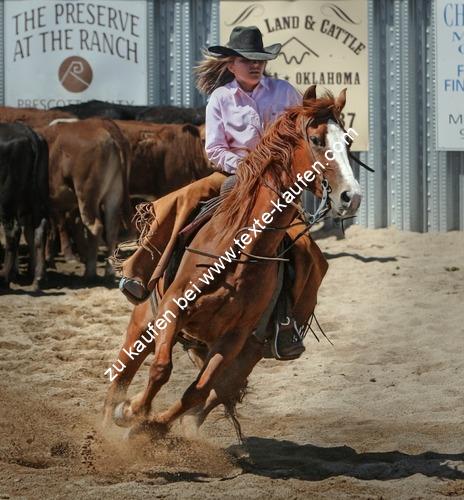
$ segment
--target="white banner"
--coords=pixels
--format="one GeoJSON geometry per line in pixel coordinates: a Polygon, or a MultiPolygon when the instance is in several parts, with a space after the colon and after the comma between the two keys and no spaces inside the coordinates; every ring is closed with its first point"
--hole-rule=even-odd
{"type": "Polygon", "coordinates": [[[75,1],[41,0],[6,0],[4,18],[5,48],[5,104],[18,107],[34,107],[46,109],[57,105],[72,104],[95,99],[118,102],[124,104],[147,104],[147,7],[146,0],[87,0],[75,1]]]}
{"type": "Polygon", "coordinates": [[[277,59],[268,63],[267,69],[272,75],[287,80],[303,92],[312,84],[318,84],[318,95],[325,87],[337,95],[343,88],[347,88],[347,102],[344,112],[345,125],[353,128],[360,134],[354,141],[353,150],[358,151],[368,150],[368,57],[367,44],[368,16],[366,0],[333,0],[329,1],[311,0],[264,1],[222,0],[220,5],[221,45],[226,43],[233,28],[238,25],[245,26],[257,25],[262,32],[265,47],[278,42],[283,45],[282,50],[277,59]]]}
{"type": "Polygon", "coordinates": [[[464,1],[436,0],[436,55],[437,73],[436,77],[437,89],[436,109],[437,121],[437,150],[453,150],[464,151],[464,1]]]}

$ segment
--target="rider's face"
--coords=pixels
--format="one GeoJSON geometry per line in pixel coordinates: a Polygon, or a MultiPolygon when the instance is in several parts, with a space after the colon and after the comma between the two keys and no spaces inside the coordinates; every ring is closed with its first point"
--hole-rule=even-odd
{"type": "Polygon", "coordinates": [[[252,60],[241,57],[235,57],[232,62],[229,63],[227,67],[234,76],[239,84],[244,90],[249,91],[253,90],[258,84],[264,72],[266,64],[266,61],[252,60]]]}

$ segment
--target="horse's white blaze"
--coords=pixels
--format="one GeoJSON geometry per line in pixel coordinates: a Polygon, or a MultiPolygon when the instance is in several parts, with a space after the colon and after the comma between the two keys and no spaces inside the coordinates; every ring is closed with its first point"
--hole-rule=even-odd
{"type": "Polygon", "coordinates": [[[327,127],[326,144],[328,149],[326,153],[327,158],[336,162],[339,168],[337,178],[332,186],[332,193],[330,196],[333,206],[333,211],[338,215],[354,214],[359,207],[361,200],[361,190],[358,182],[355,178],[348,158],[347,150],[346,135],[338,124],[334,120],[329,120],[327,127]],[[327,155],[330,150],[330,156],[327,155]]]}
{"type": "Polygon", "coordinates": [[[328,120],[327,129],[326,144],[331,151],[335,161],[336,161],[340,168],[340,174],[342,178],[342,184],[345,184],[343,190],[352,192],[354,194],[360,194],[360,188],[359,184],[355,178],[347,154],[347,145],[344,139],[344,132],[338,124],[332,120],[328,120]]]}

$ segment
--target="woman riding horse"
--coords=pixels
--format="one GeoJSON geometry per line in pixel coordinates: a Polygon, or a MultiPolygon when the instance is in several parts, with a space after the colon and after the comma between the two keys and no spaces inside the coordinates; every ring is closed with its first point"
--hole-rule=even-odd
{"type": "MultiPolygon", "coordinates": [[[[360,203],[359,185],[353,176],[340,117],[345,101],[344,91],[336,99],[331,94],[316,99],[314,87],[309,87],[303,97],[303,105],[291,108],[283,113],[266,132],[255,149],[242,162],[237,172],[237,182],[215,213],[192,238],[172,282],[166,287],[155,290],[158,301],[156,309],[151,307],[151,299],[134,307],[118,360],[109,371],[112,383],[108,391],[105,407],[105,421],[131,427],[131,434],[146,430],[162,436],[179,417],[190,416],[197,427],[219,403],[233,409],[254,366],[263,356],[264,346],[256,338],[255,332],[277,289],[280,264],[276,258],[285,236],[284,228],[299,226],[305,232],[309,225],[295,219],[299,206],[291,201],[295,186],[303,184],[322,200],[329,192],[331,209],[338,214],[354,215],[360,203]],[[179,400],[165,411],[152,414],[152,401],[170,377],[173,365],[172,354],[175,343],[185,337],[196,340],[196,362],[201,370],[179,400]],[[249,230],[256,219],[266,222],[268,230],[259,232],[246,247],[246,252],[224,265],[224,269],[211,281],[204,280],[206,268],[233,246],[241,232],[249,230]],[[150,353],[153,353],[146,386],[142,392],[128,399],[127,391],[135,375],[150,353]],[[322,175],[315,175],[317,167],[324,166],[322,175]],[[190,302],[186,308],[184,303],[186,297],[190,302]],[[351,193],[351,203],[346,202],[351,193]]],[[[320,271],[326,269],[326,261],[309,238],[306,257],[295,266],[307,264],[309,254],[313,264],[293,309],[297,321],[301,324],[314,307],[317,288],[321,279],[320,271]]],[[[181,198],[178,206],[183,209],[181,198]]]]}
{"type": "MultiPolygon", "coordinates": [[[[264,48],[261,33],[257,27],[235,27],[227,45],[209,47],[209,53],[197,68],[199,90],[211,95],[206,110],[206,151],[210,160],[219,171],[186,187],[159,199],[150,208],[154,214],[149,230],[142,233],[138,250],[123,263],[120,288],[130,301],[136,304],[146,300],[165,270],[176,244],[178,234],[200,202],[230,191],[235,182],[235,173],[242,161],[256,146],[269,126],[289,107],[301,105],[302,97],[287,81],[270,78],[264,74],[266,61],[276,58],[281,48],[280,43],[264,48]]],[[[287,317],[302,316],[295,309],[306,285],[314,298],[326,269],[326,264],[319,251],[307,234],[296,240],[290,255],[295,269],[288,306],[285,311],[287,317]],[[310,273],[314,279],[308,280],[310,273]]],[[[278,321],[278,359],[293,359],[300,356],[304,349],[300,333],[308,316],[296,323],[292,318],[283,323],[278,321]]],[[[293,241],[300,234],[301,226],[293,226],[286,231],[293,241]]],[[[310,313],[314,309],[315,301],[306,305],[310,313]]]]}

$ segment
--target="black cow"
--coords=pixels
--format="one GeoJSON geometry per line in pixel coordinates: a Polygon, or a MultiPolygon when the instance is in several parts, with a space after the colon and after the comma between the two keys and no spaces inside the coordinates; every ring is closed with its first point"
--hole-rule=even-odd
{"type": "Polygon", "coordinates": [[[136,120],[147,121],[157,123],[190,123],[196,125],[202,125],[205,121],[205,108],[185,108],[173,106],[135,106],[118,104],[96,100],[93,100],[83,103],[52,108],[50,109],[63,111],[71,113],[81,119],[99,116],[112,119],[129,120],[136,120]]]}
{"type": "Polygon", "coordinates": [[[142,121],[147,121],[155,123],[165,124],[176,123],[180,124],[189,123],[198,126],[205,123],[205,107],[193,108],[185,108],[173,106],[155,106],[153,107],[149,107],[137,113],[136,119],[142,121]]]}
{"type": "Polygon", "coordinates": [[[103,117],[111,119],[131,120],[135,120],[138,113],[146,109],[148,106],[134,106],[117,104],[98,100],[91,100],[91,101],[70,105],[51,108],[53,110],[58,110],[68,112],[73,114],[80,119],[84,119],[94,117],[103,117]]]}
{"type": "Polygon", "coordinates": [[[29,271],[33,276],[33,287],[38,290],[43,282],[45,271],[45,247],[48,210],[49,189],[48,184],[48,146],[44,139],[27,126],[19,123],[0,123],[0,222],[4,227],[6,243],[4,264],[0,276],[0,283],[8,287],[16,270],[16,260],[22,226],[24,227],[26,240],[30,250],[30,260],[29,271]]]}

